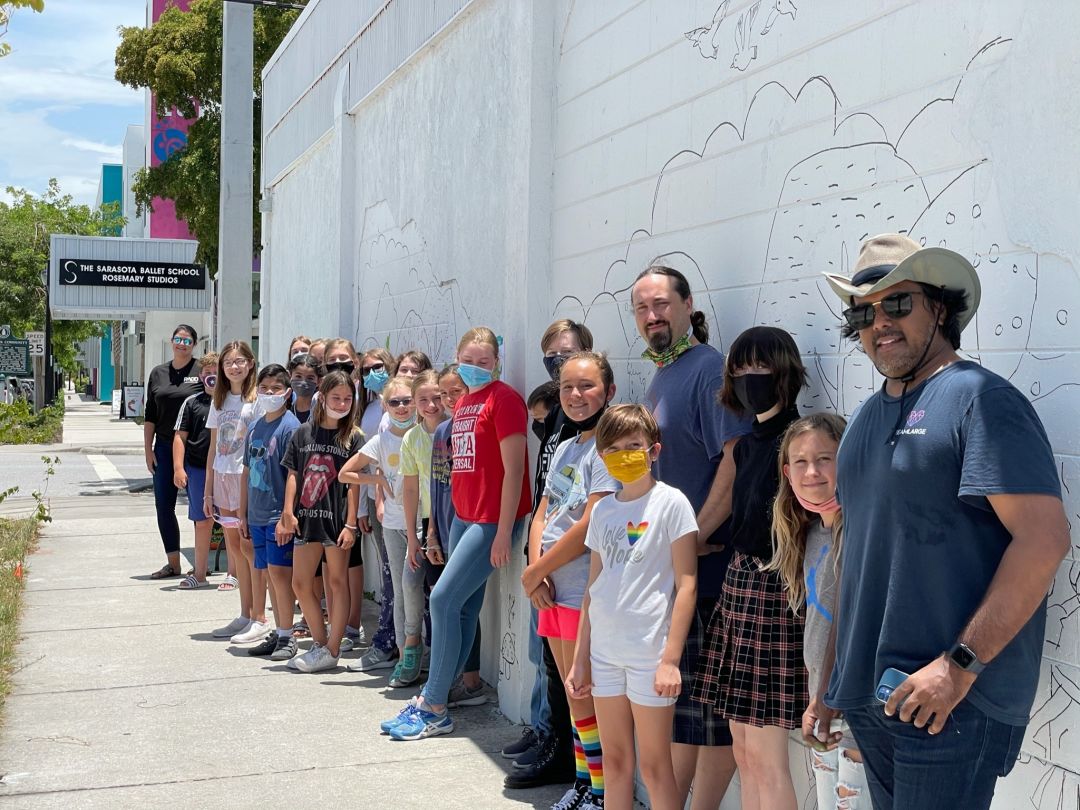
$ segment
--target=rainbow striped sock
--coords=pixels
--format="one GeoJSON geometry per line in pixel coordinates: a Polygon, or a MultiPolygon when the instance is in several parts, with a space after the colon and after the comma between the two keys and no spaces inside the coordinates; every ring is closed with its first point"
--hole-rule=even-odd
{"type": "Polygon", "coordinates": [[[585,751],[582,741],[579,736],[576,726],[572,728],[575,760],[576,776],[578,781],[582,783],[588,783],[590,779],[590,775],[585,751]]]}
{"type": "Polygon", "coordinates": [[[587,764],[588,774],[591,784],[593,794],[598,797],[603,797],[604,791],[603,758],[596,716],[574,720],[575,746],[580,741],[587,764]]]}

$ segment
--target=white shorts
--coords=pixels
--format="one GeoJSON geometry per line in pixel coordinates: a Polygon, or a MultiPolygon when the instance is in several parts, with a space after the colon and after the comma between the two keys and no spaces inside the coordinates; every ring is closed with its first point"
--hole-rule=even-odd
{"type": "MultiPolygon", "coordinates": [[[[592,696],[603,698],[626,696],[630,702],[640,706],[662,708],[676,704],[676,699],[658,696],[654,688],[657,665],[639,667],[614,664],[592,656],[591,660],[592,680],[592,696]]],[[[684,690],[688,686],[683,684],[684,690]]]]}

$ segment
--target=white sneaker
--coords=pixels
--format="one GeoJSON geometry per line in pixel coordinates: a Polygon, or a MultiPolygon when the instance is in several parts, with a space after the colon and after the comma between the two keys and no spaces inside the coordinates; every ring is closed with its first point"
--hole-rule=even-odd
{"type": "Polygon", "coordinates": [[[345,636],[352,641],[354,648],[363,646],[367,646],[367,642],[365,630],[362,626],[358,628],[347,625],[345,636]]]}
{"type": "Polygon", "coordinates": [[[295,669],[307,673],[312,673],[335,668],[338,664],[338,658],[332,655],[326,647],[316,643],[309,652],[290,660],[296,662],[295,669]]]}
{"type": "Polygon", "coordinates": [[[247,629],[251,623],[250,618],[238,617],[223,627],[212,630],[212,636],[216,638],[229,638],[247,629]]]}
{"type": "Polygon", "coordinates": [[[231,643],[240,644],[249,643],[263,640],[270,631],[270,627],[269,623],[265,622],[252,621],[245,630],[231,637],[231,643]]]}
{"type": "Polygon", "coordinates": [[[339,651],[341,654],[352,651],[354,648],[354,641],[346,635],[340,640],[339,651]]]}
{"type": "Polygon", "coordinates": [[[390,669],[394,668],[397,657],[396,649],[392,652],[386,652],[373,647],[359,659],[348,665],[348,669],[352,671],[369,672],[382,669],[390,669]]]}

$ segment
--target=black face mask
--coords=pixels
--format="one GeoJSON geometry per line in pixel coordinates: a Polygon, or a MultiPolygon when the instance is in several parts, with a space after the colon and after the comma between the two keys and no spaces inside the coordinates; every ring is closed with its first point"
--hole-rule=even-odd
{"type": "Polygon", "coordinates": [[[533,419],[531,423],[531,429],[535,436],[542,442],[545,436],[545,421],[533,419]]]}
{"type": "Polygon", "coordinates": [[[328,373],[332,371],[342,371],[350,375],[354,372],[355,366],[353,362],[349,361],[337,361],[325,364],[328,373]]]}
{"type": "Polygon", "coordinates": [[[579,422],[572,419],[567,415],[565,420],[581,432],[589,431],[595,428],[606,410],[606,404],[594,414],[579,422]]]}
{"type": "Polygon", "coordinates": [[[559,376],[559,372],[561,367],[567,358],[563,355],[556,355],[552,356],[544,356],[543,363],[547,372],[551,380],[557,380],[559,376]]]}
{"type": "Polygon", "coordinates": [[[732,377],[732,383],[734,392],[737,398],[747,412],[755,415],[767,412],[777,404],[778,398],[775,389],[775,377],[771,372],[766,374],[748,374],[732,377]]]}

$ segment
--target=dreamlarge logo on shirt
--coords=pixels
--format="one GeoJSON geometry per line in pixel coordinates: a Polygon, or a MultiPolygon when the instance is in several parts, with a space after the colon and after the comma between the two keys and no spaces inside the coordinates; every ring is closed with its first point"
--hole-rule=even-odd
{"type": "Polygon", "coordinates": [[[926,435],[927,429],[923,427],[914,427],[922,421],[926,414],[925,410],[912,410],[907,419],[905,428],[898,430],[895,435],[926,435]]]}

